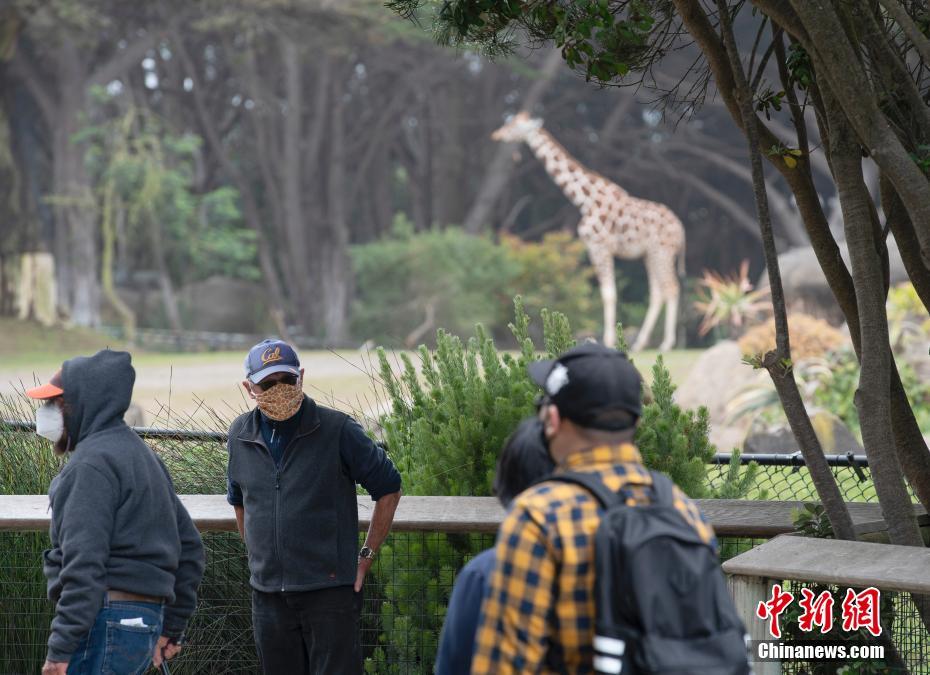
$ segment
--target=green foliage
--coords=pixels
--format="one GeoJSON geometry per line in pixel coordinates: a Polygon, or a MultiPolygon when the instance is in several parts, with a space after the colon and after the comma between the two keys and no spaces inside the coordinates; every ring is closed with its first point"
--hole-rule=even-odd
{"type": "Polygon", "coordinates": [[[792,520],[795,530],[805,536],[816,538],[834,538],[834,533],[825,509],[822,504],[816,503],[806,503],[801,508],[793,510],[792,515],[792,520]]]}
{"type": "MultiPolygon", "coordinates": [[[[566,316],[576,330],[595,331],[600,324],[601,305],[594,281],[593,267],[589,264],[585,245],[575,236],[566,232],[547,233],[540,242],[528,242],[513,236],[504,236],[501,242],[509,257],[516,265],[517,273],[510,285],[508,298],[518,294],[522,296],[527,312],[536,315],[545,307],[566,316]]],[[[618,297],[621,297],[622,288],[618,288],[618,297]]],[[[621,309],[626,304],[621,302],[621,309]]]]}
{"type": "Polygon", "coordinates": [[[786,95],[785,90],[775,91],[768,87],[759,92],[756,97],[755,106],[757,111],[763,112],[767,120],[771,120],[771,110],[782,111],[782,102],[786,95]]]}
{"type": "Polygon", "coordinates": [[[709,442],[709,414],[703,406],[697,411],[684,411],[672,400],[675,387],[660,355],[653,368],[652,402],[644,406],[641,422],[637,430],[636,441],[646,466],[667,473],[685,493],[694,498],[704,497],[705,491],[705,465],[713,458],[714,448],[709,442]]]}
{"type": "MultiPolygon", "coordinates": [[[[828,368],[813,390],[812,399],[815,405],[834,412],[857,436],[861,436],[858,412],[855,406],[854,397],[859,385],[860,368],[854,353],[850,350],[844,350],[828,356],[828,368]]],[[[908,396],[919,427],[924,434],[930,433],[930,383],[920,377],[914,368],[905,359],[897,358],[897,365],[904,389],[908,396]]]]}
{"type": "MultiPolygon", "coordinates": [[[[711,497],[717,499],[744,499],[756,486],[760,468],[756,462],[751,462],[743,468],[740,461],[741,455],[740,451],[734,448],[723,483],[712,491],[711,497]]],[[[757,499],[767,500],[767,490],[762,489],[757,499]]]]}
{"type": "MultiPolygon", "coordinates": [[[[640,0],[629,0],[611,3],[604,0],[577,0],[571,3],[529,3],[512,1],[502,2],[487,0],[456,0],[442,3],[435,17],[436,34],[439,41],[446,44],[477,46],[493,56],[512,49],[512,24],[518,24],[535,36],[542,36],[553,41],[570,67],[584,73],[587,79],[606,82],[644,67],[656,50],[651,38],[663,34],[661,29],[671,12],[667,4],[640,0]]],[[[386,4],[403,16],[414,17],[423,4],[422,0],[394,0],[386,4]]]]}
{"type": "MultiPolygon", "coordinates": [[[[505,235],[498,244],[488,236],[471,235],[456,227],[417,233],[402,214],[397,215],[392,236],[351,248],[357,289],[353,315],[353,332],[362,339],[374,339],[383,344],[412,346],[431,337],[439,326],[453,335],[466,336],[480,322],[495,339],[508,338],[507,324],[514,295],[521,295],[527,311],[537,316],[545,308],[565,316],[570,325],[581,334],[600,333],[602,307],[584,244],[570,233],[550,233],[537,243],[505,235]]],[[[619,315],[627,322],[639,322],[645,310],[643,304],[625,301],[626,277],[618,276],[619,315]]],[[[538,327],[530,332],[539,341],[542,334],[538,327]]]]}
{"type": "MultiPolygon", "coordinates": [[[[520,349],[516,355],[498,352],[489,334],[480,326],[467,342],[440,330],[435,350],[419,348],[420,372],[407,355],[401,355],[399,364],[393,365],[384,351],[379,350],[380,382],[390,399],[393,411],[382,420],[385,440],[404,479],[406,494],[489,495],[499,450],[520,419],[532,414],[538,389],[527,376],[527,364],[539,357],[530,334],[530,319],[519,296],[514,299],[515,319],[509,326],[520,349]]],[[[435,639],[447,598],[438,593],[447,579],[477,550],[475,539],[449,536],[430,539],[426,545],[412,544],[412,550],[391,550],[391,556],[381,556],[386,579],[395,579],[384,591],[396,604],[382,608],[382,656],[419,664],[415,672],[428,672],[436,651],[435,639]],[[397,608],[414,602],[427,603],[405,617],[397,608]],[[396,581],[396,574],[409,574],[413,580],[409,586],[396,581]],[[403,560],[403,571],[387,566],[387,559],[403,560]],[[410,560],[421,561],[412,572],[410,560]]],[[[672,402],[674,386],[660,357],[653,370],[653,401],[646,405],[637,438],[646,466],[667,472],[689,496],[705,495],[706,466],[714,452],[708,441],[708,420],[706,410],[684,412],[672,402]]],[[[564,313],[541,311],[545,355],[553,357],[573,346],[571,325],[564,313]]],[[[741,475],[737,460],[721,490],[726,496],[745,496],[755,481],[754,467],[741,475]]]]}
{"type": "MultiPolygon", "coordinates": [[[[521,351],[515,355],[498,352],[492,339],[480,325],[467,343],[440,329],[434,350],[419,348],[420,372],[406,353],[400,356],[400,369],[394,367],[383,349],[379,349],[380,381],[389,398],[393,411],[382,420],[384,439],[403,478],[406,495],[490,495],[498,452],[520,419],[532,414],[538,389],[527,376],[527,365],[538,356],[529,334],[530,320],[519,296],[514,299],[515,317],[510,327],[521,351]]],[[[392,602],[381,606],[381,656],[387,655],[389,660],[417,664],[403,672],[431,672],[439,631],[448,597],[442,589],[448,589],[455,572],[481,547],[476,537],[435,535],[422,543],[410,543],[402,550],[388,549],[380,554],[383,574],[376,579],[392,602]]],[[[554,356],[573,345],[568,320],[561,314],[542,311],[547,355],[554,356]]],[[[368,663],[369,672],[374,672],[373,663],[368,663]]]]}
{"type": "Polygon", "coordinates": [[[814,72],[809,55],[803,47],[797,43],[791,43],[788,47],[786,58],[786,65],[791,81],[797,85],[800,90],[808,90],[813,83],[814,76],[814,72]]]}
{"type": "Polygon", "coordinates": [[[930,333],[930,318],[927,314],[927,310],[912,283],[908,282],[899,284],[889,289],[886,305],[889,331],[889,338],[893,348],[897,351],[908,350],[911,346],[923,353],[927,334],[930,333]]]}
{"type": "MultiPolygon", "coordinates": [[[[397,215],[392,236],[371,243],[351,247],[358,293],[353,313],[355,334],[394,344],[403,343],[414,326],[425,325],[422,336],[431,334],[437,325],[454,334],[464,335],[476,324],[493,325],[506,296],[505,291],[518,273],[517,267],[507,256],[505,250],[486,237],[469,235],[458,227],[416,233],[403,215],[397,215]]],[[[413,335],[411,341],[418,342],[421,336],[413,335]]]]}
{"type": "Polygon", "coordinates": [[[158,237],[171,278],[177,284],[203,279],[216,274],[254,280],[258,279],[255,234],[243,225],[238,205],[238,191],[226,185],[200,195],[195,192],[195,158],[202,146],[199,137],[189,133],[176,135],[155,115],[144,109],[131,108],[123,115],[83,129],[77,138],[88,143],[85,160],[101,195],[102,209],[112,211],[111,217],[125,223],[122,236],[133,268],[151,265],[154,239],[158,237]]]}
{"type": "MultiPolygon", "coordinates": [[[[533,399],[539,391],[526,374],[527,364],[535,358],[535,348],[528,334],[529,319],[518,296],[513,332],[522,351],[516,356],[498,352],[492,339],[481,325],[466,343],[442,330],[438,331],[435,352],[423,347],[419,349],[420,372],[407,354],[401,354],[402,372],[396,373],[383,349],[378,352],[381,382],[390,398],[393,412],[383,422],[385,440],[405,480],[405,490],[408,494],[445,495],[489,495],[499,449],[520,420],[533,412],[533,399]]],[[[572,345],[569,323],[558,313],[543,312],[544,336],[548,353],[553,356],[572,345]]]]}
{"type": "Polygon", "coordinates": [[[748,277],[749,261],[745,259],[741,264],[739,273],[727,277],[712,271],[705,271],[698,283],[697,298],[692,305],[704,315],[698,333],[703,336],[713,329],[724,330],[727,337],[733,338],[741,334],[747,324],[752,320],[765,315],[771,311],[768,289],[754,289],[748,277]]]}

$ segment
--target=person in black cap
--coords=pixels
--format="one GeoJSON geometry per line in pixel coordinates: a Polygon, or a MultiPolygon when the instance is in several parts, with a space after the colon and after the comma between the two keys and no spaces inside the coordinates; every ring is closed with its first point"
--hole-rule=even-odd
{"type": "MultiPolygon", "coordinates": [[[[471,673],[506,675],[512,673],[577,673],[594,671],[594,536],[603,513],[594,497],[582,486],[547,480],[518,495],[499,531],[496,548],[496,568],[483,601],[471,673]]],[[[641,412],[641,378],[624,353],[592,343],[573,348],[554,360],[534,362],[529,368],[530,377],[543,389],[538,411],[543,440],[557,466],[555,471],[594,472],[613,492],[626,488],[631,495],[630,505],[648,503],[652,479],[632,441],[641,412]]],[[[675,487],[675,506],[706,542],[714,542],[713,531],[694,503],[675,487]]]]}
{"type": "Polygon", "coordinates": [[[43,675],[74,673],[140,673],[180,652],[185,628],[195,609],[197,589],[204,571],[204,550],[200,536],[175,491],[166,467],[152,450],[122,421],[131,400],[135,374],[129,353],[104,350],[93,356],[69,359],[47,384],[25,391],[28,397],[42,402],[36,413],[36,433],[52,442],[55,454],[69,454],[69,459],[49,487],[51,548],[44,553],[43,570],[47,579],[49,598],[56,603],[43,675]]]}
{"type": "Polygon", "coordinates": [[[228,438],[228,502],[234,506],[238,527],[248,550],[254,635],[262,668],[265,674],[362,673],[362,660],[358,631],[362,586],[378,549],[388,534],[400,496],[401,477],[383,449],[368,438],[360,424],[343,413],[321,406],[302,392],[304,371],[292,346],[280,340],[266,340],[252,347],[246,358],[244,387],[257,409],[239,416],[231,425],[228,438]],[[375,503],[365,545],[358,550],[357,482],[368,491],[375,503]]]}

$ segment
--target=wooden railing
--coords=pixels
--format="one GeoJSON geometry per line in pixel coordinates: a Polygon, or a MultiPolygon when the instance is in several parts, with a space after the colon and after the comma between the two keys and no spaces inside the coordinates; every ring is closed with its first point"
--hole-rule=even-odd
{"type": "MultiPolygon", "coordinates": [[[[930,594],[930,549],[884,544],[791,536],[779,536],[723,563],[723,570],[728,576],[728,585],[752,640],[771,640],[765,622],[759,620],[755,613],[759,603],[769,599],[773,583],[796,581],[811,584],[826,584],[849,588],[875,587],[882,591],[896,591],[919,595],[930,594]]],[[[755,675],[779,675],[782,671],[778,662],[763,662],[755,665],[755,675]]]]}
{"type": "MultiPolygon", "coordinates": [[[[471,532],[496,532],[505,513],[495,498],[485,497],[406,496],[401,499],[392,528],[399,531],[471,532]]],[[[719,537],[769,538],[793,531],[792,512],[803,504],[792,501],[770,502],[747,500],[697,500],[700,509],[708,518],[719,537]]],[[[0,531],[40,531],[49,527],[49,500],[46,495],[0,495],[0,531]]],[[[200,531],[233,531],[236,527],[233,509],[226,501],[225,495],[182,495],[181,499],[200,531]]],[[[855,502],[847,505],[858,533],[862,535],[879,535],[885,528],[879,504],[855,502]]],[[[358,496],[360,528],[367,528],[373,503],[368,496],[358,496]]],[[[926,523],[928,519],[921,506],[915,505],[914,509],[921,523],[926,523]]]]}

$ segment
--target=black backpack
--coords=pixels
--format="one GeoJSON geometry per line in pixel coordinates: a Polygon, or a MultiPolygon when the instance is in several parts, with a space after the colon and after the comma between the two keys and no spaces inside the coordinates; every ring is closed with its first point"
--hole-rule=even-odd
{"type": "Polygon", "coordinates": [[[594,474],[570,472],[547,477],[551,480],[581,485],[596,497],[605,510],[596,533],[595,556],[595,594],[596,616],[594,646],[594,671],[600,673],[631,675],[750,675],[746,631],[729,594],[715,549],[704,541],[673,505],[673,483],[665,475],[651,471],[654,495],[651,504],[626,507],[627,490],[614,493],[594,474]]]}

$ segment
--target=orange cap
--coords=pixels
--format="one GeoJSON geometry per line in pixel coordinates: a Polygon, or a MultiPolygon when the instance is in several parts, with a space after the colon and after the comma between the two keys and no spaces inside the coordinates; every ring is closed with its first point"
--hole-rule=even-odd
{"type": "Polygon", "coordinates": [[[33,399],[45,400],[55,398],[63,395],[61,369],[52,376],[49,382],[43,385],[29,389],[25,391],[26,396],[33,399]]]}

